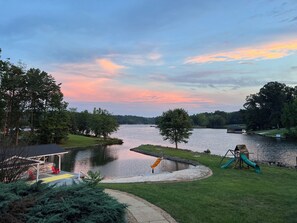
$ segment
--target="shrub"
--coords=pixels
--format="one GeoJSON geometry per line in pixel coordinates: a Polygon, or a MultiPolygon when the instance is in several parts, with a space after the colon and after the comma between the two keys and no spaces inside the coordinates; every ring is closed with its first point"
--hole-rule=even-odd
{"type": "Polygon", "coordinates": [[[0,184],[0,222],[4,222],[8,223],[13,222],[46,222],[60,222],[93,222],[106,223],[125,222],[124,217],[126,205],[118,203],[117,201],[106,194],[102,188],[87,184],[74,184],[70,186],[56,187],[50,187],[45,184],[40,184],[28,185],[23,182],[16,182],[18,183],[0,184]]]}

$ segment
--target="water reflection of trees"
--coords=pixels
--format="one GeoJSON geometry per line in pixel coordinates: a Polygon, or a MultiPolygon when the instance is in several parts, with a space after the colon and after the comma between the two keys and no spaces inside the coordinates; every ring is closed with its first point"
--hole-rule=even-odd
{"type": "Polygon", "coordinates": [[[118,158],[116,152],[112,150],[111,150],[106,146],[94,146],[96,147],[83,148],[71,149],[68,154],[65,154],[62,158],[62,169],[66,171],[73,172],[75,168],[78,163],[84,162],[86,167],[87,166],[92,167],[101,166],[106,164],[118,158]]]}
{"type": "Polygon", "coordinates": [[[296,165],[297,150],[295,149],[296,147],[296,143],[297,142],[288,140],[271,138],[258,136],[253,136],[253,141],[256,145],[254,149],[255,149],[256,154],[254,154],[254,160],[267,162],[271,162],[280,163],[286,165],[292,166],[296,165]]]}
{"type": "Polygon", "coordinates": [[[160,168],[162,173],[163,172],[171,172],[185,169],[189,168],[189,164],[181,163],[174,161],[166,160],[162,160],[161,163],[160,168]]]}
{"type": "Polygon", "coordinates": [[[90,158],[91,165],[92,167],[97,166],[101,166],[107,164],[107,163],[117,159],[118,158],[117,155],[114,150],[112,150],[106,146],[99,146],[95,148],[92,148],[92,155],[90,158]]]}

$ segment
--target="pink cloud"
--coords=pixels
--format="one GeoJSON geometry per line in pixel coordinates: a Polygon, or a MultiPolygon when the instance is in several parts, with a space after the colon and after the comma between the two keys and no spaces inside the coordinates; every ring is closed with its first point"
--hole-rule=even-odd
{"type": "Polygon", "coordinates": [[[190,57],[185,60],[185,64],[198,63],[206,63],[217,62],[232,61],[259,60],[263,60],[276,59],[284,57],[290,55],[296,51],[297,51],[297,39],[289,40],[284,41],[267,43],[250,47],[239,48],[228,51],[210,54],[201,55],[201,56],[190,57]]]}
{"type": "Polygon", "coordinates": [[[115,63],[108,59],[97,59],[96,61],[99,65],[99,66],[102,70],[103,71],[109,74],[116,74],[122,69],[126,67],[124,66],[122,66],[115,63]]]}
{"type": "Polygon", "coordinates": [[[56,72],[57,80],[62,83],[62,91],[64,95],[66,100],[74,101],[95,102],[105,102],[128,103],[133,103],[164,104],[190,104],[213,103],[213,100],[206,97],[201,97],[192,95],[185,91],[163,90],[146,89],[142,87],[135,86],[122,84],[115,80],[109,79],[94,79],[90,80],[89,78],[80,76],[68,77],[62,74],[58,75],[56,72]]]}
{"type": "Polygon", "coordinates": [[[57,65],[55,71],[51,72],[54,74],[56,73],[58,74],[69,75],[74,76],[74,75],[78,76],[82,76],[96,78],[113,78],[121,74],[122,70],[127,67],[117,64],[109,59],[101,58],[103,59],[97,59],[88,63],[72,63],[57,65]]]}

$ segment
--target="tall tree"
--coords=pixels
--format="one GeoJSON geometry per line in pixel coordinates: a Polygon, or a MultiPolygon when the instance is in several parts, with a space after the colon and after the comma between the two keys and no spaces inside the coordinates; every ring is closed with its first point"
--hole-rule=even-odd
{"type": "Polygon", "coordinates": [[[162,135],[164,140],[168,140],[172,143],[175,143],[175,147],[178,148],[178,143],[182,142],[186,143],[188,142],[187,140],[192,133],[191,134],[192,128],[192,123],[191,119],[188,114],[184,109],[180,108],[177,109],[171,110],[164,112],[163,112],[162,116],[159,117],[158,120],[157,126],[159,129],[160,134],[162,135]]]}
{"type": "Polygon", "coordinates": [[[282,83],[274,82],[269,82],[262,87],[258,93],[247,96],[244,106],[246,110],[245,115],[246,115],[245,119],[247,122],[247,127],[250,129],[258,129],[273,128],[273,127],[277,128],[282,127],[281,118],[282,110],[285,104],[293,100],[294,94],[294,88],[289,87],[282,83]]]}
{"type": "Polygon", "coordinates": [[[76,113],[76,121],[78,130],[80,134],[84,134],[88,135],[90,131],[91,119],[91,114],[86,110],[79,113],[76,113]]]}
{"type": "MultiPolygon", "coordinates": [[[[30,139],[35,138],[34,143],[38,142],[38,137],[41,135],[34,131],[42,132],[41,128],[45,128],[45,121],[49,116],[53,116],[53,113],[62,113],[66,110],[67,104],[63,100],[63,95],[60,88],[60,84],[57,84],[52,76],[45,72],[31,67],[27,72],[22,64],[14,65],[8,60],[4,61],[0,59],[0,115],[1,119],[0,123],[2,131],[5,135],[15,139],[16,145],[18,142],[18,137],[20,128],[29,125],[31,129],[30,139]]],[[[52,130],[51,134],[56,135],[57,128],[46,128],[52,130]]],[[[66,133],[69,132],[64,128],[62,129],[66,133]]],[[[60,120],[55,124],[58,125],[60,120]]]]}
{"type": "Polygon", "coordinates": [[[105,139],[112,133],[118,130],[118,126],[119,126],[115,117],[112,116],[107,110],[99,108],[99,109],[94,108],[92,119],[92,125],[91,127],[97,138],[98,135],[103,137],[105,139]]]}
{"type": "Polygon", "coordinates": [[[25,88],[24,73],[25,73],[23,65],[15,65],[7,61],[1,61],[0,66],[0,89],[1,113],[2,119],[1,126],[3,130],[4,135],[11,138],[11,139],[15,140],[16,144],[18,143],[19,128],[21,127],[21,121],[22,115],[25,109],[25,103],[24,96],[25,88]]]}
{"type": "Polygon", "coordinates": [[[289,135],[293,137],[297,138],[297,96],[296,98],[293,102],[285,104],[283,111],[282,118],[282,122],[285,127],[289,130],[289,135]],[[294,127],[296,128],[291,128],[294,127]]]}

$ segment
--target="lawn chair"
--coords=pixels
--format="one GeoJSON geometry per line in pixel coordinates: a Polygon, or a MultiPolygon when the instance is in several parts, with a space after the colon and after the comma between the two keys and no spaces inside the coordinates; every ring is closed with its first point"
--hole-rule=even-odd
{"type": "Polygon", "coordinates": [[[57,168],[54,166],[52,166],[52,173],[55,174],[59,174],[60,172],[59,168],[57,168]]]}
{"type": "Polygon", "coordinates": [[[28,177],[29,175],[28,179],[31,180],[35,180],[36,178],[36,177],[33,171],[32,170],[28,170],[28,177]]]}

